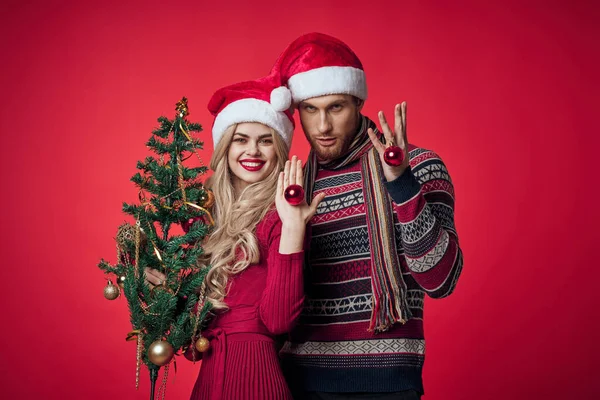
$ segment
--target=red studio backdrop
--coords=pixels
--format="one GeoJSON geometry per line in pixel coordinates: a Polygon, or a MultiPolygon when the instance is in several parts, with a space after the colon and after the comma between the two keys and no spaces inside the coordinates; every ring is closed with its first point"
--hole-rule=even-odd
{"type": "MultiPolygon", "coordinates": [[[[135,343],[123,340],[130,327],[125,299],[109,302],[103,298],[104,274],[95,266],[102,256],[114,262],[116,227],[127,218],[121,211],[122,201],[136,201],[137,191],[129,179],[134,174],[136,161],[146,155],[145,143],[159,115],[174,116],[174,104],[184,95],[189,98],[190,120],[203,123],[205,148],[201,155],[207,163],[212,149],[211,119],[205,107],[210,96],[220,86],[265,75],[280,52],[298,35],[316,30],[346,41],[364,62],[370,93],[364,112],[373,118],[381,108],[391,117],[395,103],[408,101],[408,140],[439,152],[448,166],[456,187],[456,222],[466,263],[455,293],[446,300],[426,300],[425,325],[428,348],[424,373],[426,399],[594,399],[599,397],[597,324],[599,268],[597,249],[599,219],[597,166],[598,124],[591,116],[599,109],[598,82],[599,5],[591,1],[371,1],[255,2],[251,1],[99,2],[4,0],[0,6],[0,37],[2,60],[0,111],[2,214],[2,323],[0,347],[0,397],[7,399],[148,399],[148,374],[143,369],[140,389],[135,391],[135,343]]],[[[187,399],[199,368],[181,357],[169,376],[166,399],[187,399]]],[[[299,128],[291,152],[305,159],[309,149],[299,128]]]]}

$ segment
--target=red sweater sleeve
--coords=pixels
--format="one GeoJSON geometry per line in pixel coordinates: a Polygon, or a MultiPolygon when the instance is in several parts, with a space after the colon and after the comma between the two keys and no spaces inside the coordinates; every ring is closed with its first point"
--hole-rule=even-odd
{"type": "Polygon", "coordinates": [[[267,280],[259,308],[260,317],[269,331],[275,335],[289,332],[292,328],[300,314],[304,300],[303,274],[304,252],[289,254],[279,254],[279,248],[281,233],[281,222],[278,217],[271,216],[261,231],[256,234],[266,237],[267,265],[267,280]]]}

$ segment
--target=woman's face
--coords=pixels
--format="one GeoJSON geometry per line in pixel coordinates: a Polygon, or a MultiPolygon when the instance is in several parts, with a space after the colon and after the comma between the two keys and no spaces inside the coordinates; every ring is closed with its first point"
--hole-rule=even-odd
{"type": "Polygon", "coordinates": [[[236,126],[228,152],[228,165],[232,174],[233,186],[238,194],[249,185],[263,180],[270,174],[277,164],[277,157],[271,128],[260,123],[241,123],[236,126]]]}

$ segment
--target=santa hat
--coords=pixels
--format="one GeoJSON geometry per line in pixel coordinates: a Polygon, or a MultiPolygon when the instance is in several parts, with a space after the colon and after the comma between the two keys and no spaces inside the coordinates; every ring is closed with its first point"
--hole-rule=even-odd
{"type": "Polygon", "coordinates": [[[234,124],[248,122],[257,122],[268,126],[275,130],[283,139],[289,148],[291,143],[294,125],[291,107],[291,92],[284,86],[279,86],[280,80],[277,76],[271,76],[256,80],[237,83],[217,90],[209,102],[208,109],[215,118],[212,129],[213,143],[215,147],[227,129],[234,124]]]}
{"type": "Polygon", "coordinates": [[[286,82],[292,93],[293,101],[297,103],[309,98],[333,94],[347,94],[355,96],[363,100],[367,99],[367,90],[366,79],[362,64],[354,52],[343,42],[333,37],[319,33],[310,33],[300,37],[291,43],[280,56],[273,68],[272,72],[281,76],[283,82],[286,82]]]}

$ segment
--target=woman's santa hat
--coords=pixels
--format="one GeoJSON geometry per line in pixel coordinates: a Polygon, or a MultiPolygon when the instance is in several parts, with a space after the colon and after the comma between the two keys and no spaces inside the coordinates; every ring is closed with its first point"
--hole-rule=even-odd
{"type": "Polygon", "coordinates": [[[237,83],[220,89],[213,95],[208,105],[208,110],[215,118],[212,129],[213,143],[215,148],[227,128],[236,123],[253,122],[261,123],[274,129],[283,139],[289,148],[291,143],[294,125],[291,107],[291,92],[284,86],[279,86],[280,80],[274,74],[257,80],[237,83]]]}
{"type": "Polygon", "coordinates": [[[362,64],[354,52],[343,42],[333,37],[319,33],[310,33],[300,37],[290,44],[286,50],[282,53],[272,69],[273,73],[281,76],[282,82],[286,82],[291,92],[295,103],[314,97],[333,94],[347,94],[355,96],[363,100],[367,99],[367,90],[366,79],[362,64]]]}

